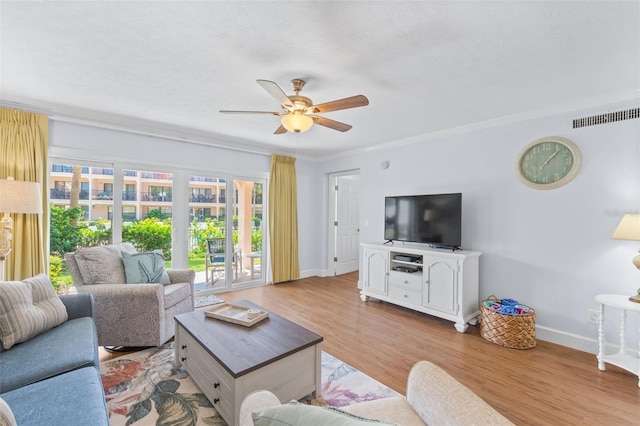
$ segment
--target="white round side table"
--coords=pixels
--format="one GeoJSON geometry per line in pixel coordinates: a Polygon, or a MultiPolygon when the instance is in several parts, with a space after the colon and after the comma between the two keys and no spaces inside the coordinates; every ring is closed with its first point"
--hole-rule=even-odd
{"type": "Polygon", "coordinates": [[[594,298],[600,305],[598,324],[598,352],[597,357],[599,370],[605,371],[605,363],[610,363],[626,370],[638,376],[639,378],[638,386],[640,387],[640,345],[637,353],[626,352],[625,345],[626,315],[628,310],[640,313],[640,303],[631,302],[628,295],[610,294],[600,294],[594,298]],[[620,331],[620,350],[614,354],[605,354],[604,324],[605,316],[605,306],[621,310],[620,331]]]}

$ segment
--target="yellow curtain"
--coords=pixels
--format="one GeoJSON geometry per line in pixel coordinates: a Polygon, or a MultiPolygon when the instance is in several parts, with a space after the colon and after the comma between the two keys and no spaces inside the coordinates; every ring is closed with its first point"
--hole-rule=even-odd
{"type": "Polygon", "coordinates": [[[32,214],[12,214],[13,224],[13,248],[5,262],[5,280],[21,280],[47,271],[48,261],[46,244],[48,232],[48,210],[46,193],[49,186],[47,180],[48,116],[10,109],[0,108],[0,179],[5,179],[9,176],[13,176],[16,180],[23,181],[39,182],[42,189],[43,211],[42,215],[32,214]]]}
{"type": "Polygon", "coordinates": [[[269,187],[269,214],[270,248],[273,283],[295,280],[299,278],[298,239],[297,212],[297,187],[295,167],[295,158],[273,154],[271,158],[271,167],[269,187]]]}

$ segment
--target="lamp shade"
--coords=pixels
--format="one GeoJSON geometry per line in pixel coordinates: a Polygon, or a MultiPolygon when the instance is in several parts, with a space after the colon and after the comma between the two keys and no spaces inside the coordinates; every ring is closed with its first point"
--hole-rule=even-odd
{"type": "Polygon", "coordinates": [[[37,182],[17,181],[10,177],[7,179],[0,179],[0,213],[8,213],[37,214],[42,213],[42,195],[40,189],[40,184],[37,182]]]}
{"type": "Polygon", "coordinates": [[[310,117],[301,113],[293,112],[282,117],[281,122],[282,126],[286,128],[289,131],[298,133],[307,131],[312,127],[313,123],[313,119],[310,117]]]}
{"type": "Polygon", "coordinates": [[[625,214],[615,230],[611,238],[616,239],[631,240],[640,241],[640,214],[625,214]]]}
{"type": "MultiPolygon", "coordinates": [[[[640,241],[640,214],[625,214],[611,237],[615,239],[631,240],[640,241]]],[[[632,259],[632,263],[640,270],[640,253],[632,259]]]]}

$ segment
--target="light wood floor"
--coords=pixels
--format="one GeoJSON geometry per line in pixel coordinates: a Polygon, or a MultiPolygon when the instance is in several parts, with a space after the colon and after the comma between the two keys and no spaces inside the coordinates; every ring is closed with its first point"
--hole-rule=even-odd
{"type": "MultiPolygon", "coordinates": [[[[323,336],[323,350],[399,392],[404,393],[409,369],[417,360],[426,359],[437,364],[484,399],[516,424],[529,425],[640,425],[640,390],[637,376],[609,364],[605,372],[600,372],[594,355],[542,341],[533,349],[521,350],[504,348],[487,341],[480,336],[478,327],[470,326],[465,334],[458,333],[451,322],[371,299],[366,303],[360,300],[357,288],[357,272],[329,278],[312,277],[288,283],[260,287],[219,294],[226,302],[248,299],[323,336]]],[[[101,351],[101,359],[114,356],[101,351]]]]}

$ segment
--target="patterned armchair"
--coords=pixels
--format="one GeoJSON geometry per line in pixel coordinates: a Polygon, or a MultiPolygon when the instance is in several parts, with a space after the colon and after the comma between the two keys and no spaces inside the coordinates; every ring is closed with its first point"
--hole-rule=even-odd
{"type": "MultiPolygon", "coordinates": [[[[112,245],[88,248],[64,255],[68,269],[79,293],[86,292],[94,296],[94,317],[100,346],[130,347],[151,346],[160,346],[175,335],[174,315],[194,310],[194,286],[195,272],[191,270],[168,270],[163,275],[167,284],[153,283],[136,283],[126,284],[130,275],[126,273],[121,251],[136,253],[135,248],[129,242],[112,245]]],[[[145,269],[143,264],[140,269],[145,269]]]]}

